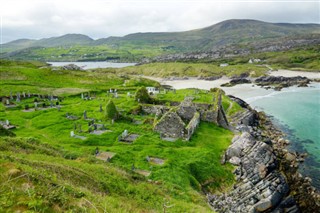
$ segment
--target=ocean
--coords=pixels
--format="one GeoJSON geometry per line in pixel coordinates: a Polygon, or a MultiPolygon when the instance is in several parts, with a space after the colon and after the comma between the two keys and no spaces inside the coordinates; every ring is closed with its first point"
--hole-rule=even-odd
{"type": "Polygon", "coordinates": [[[310,176],[313,180],[313,185],[320,191],[320,83],[313,83],[310,87],[304,88],[293,87],[284,89],[279,92],[273,92],[266,95],[247,98],[243,99],[246,101],[257,110],[262,111],[271,116],[274,124],[287,134],[287,137],[291,143],[288,149],[293,151],[306,152],[309,154],[304,164],[301,165],[300,172],[305,175],[310,176]]]}

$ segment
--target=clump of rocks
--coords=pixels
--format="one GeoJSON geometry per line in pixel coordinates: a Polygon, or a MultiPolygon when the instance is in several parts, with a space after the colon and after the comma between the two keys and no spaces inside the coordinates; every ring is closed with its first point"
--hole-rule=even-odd
{"type": "Polygon", "coordinates": [[[255,82],[257,85],[265,87],[268,86],[274,86],[272,87],[276,90],[281,90],[282,88],[291,87],[289,86],[307,87],[311,80],[305,77],[298,76],[294,77],[273,76],[272,76],[263,76],[256,79],[255,82]]]}
{"type": "Polygon", "coordinates": [[[74,64],[69,64],[67,65],[61,66],[61,70],[70,70],[81,71],[85,70],[83,68],[78,66],[74,64]]]}
{"type": "Polygon", "coordinates": [[[252,83],[250,79],[244,78],[235,78],[231,80],[230,81],[230,82],[220,85],[223,87],[230,87],[234,86],[238,84],[241,84],[252,83]]]}

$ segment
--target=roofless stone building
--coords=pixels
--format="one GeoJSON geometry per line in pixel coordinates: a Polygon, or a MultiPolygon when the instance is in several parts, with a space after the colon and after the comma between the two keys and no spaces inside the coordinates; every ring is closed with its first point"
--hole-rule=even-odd
{"type": "Polygon", "coordinates": [[[214,96],[212,104],[194,103],[192,98],[188,97],[182,102],[178,106],[172,107],[164,108],[164,106],[144,106],[142,109],[146,112],[155,114],[160,118],[155,121],[154,130],[159,133],[163,139],[176,139],[181,138],[185,140],[189,140],[196,129],[199,125],[201,121],[211,122],[216,124],[225,128],[230,128],[221,103],[221,99],[222,91],[218,90],[214,96]]]}

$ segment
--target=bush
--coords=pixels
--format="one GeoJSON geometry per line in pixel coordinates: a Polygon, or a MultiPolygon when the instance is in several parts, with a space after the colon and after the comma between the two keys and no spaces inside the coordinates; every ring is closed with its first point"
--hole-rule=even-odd
{"type": "Polygon", "coordinates": [[[105,113],[106,119],[114,119],[114,120],[118,118],[119,114],[117,110],[115,105],[112,100],[109,100],[109,101],[106,106],[106,111],[105,113]]]}
{"type": "Polygon", "coordinates": [[[10,136],[11,137],[15,136],[15,133],[11,132],[12,131],[5,129],[1,124],[0,126],[0,136],[10,136]]]}
{"type": "Polygon", "coordinates": [[[141,103],[152,103],[152,99],[149,95],[147,89],[145,87],[141,87],[136,91],[135,96],[135,100],[141,103]]]}

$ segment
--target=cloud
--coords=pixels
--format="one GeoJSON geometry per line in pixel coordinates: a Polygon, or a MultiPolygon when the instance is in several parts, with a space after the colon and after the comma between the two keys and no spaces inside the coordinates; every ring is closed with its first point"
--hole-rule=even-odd
{"type": "Polygon", "coordinates": [[[319,23],[319,1],[287,1],[283,0],[279,1],[257,0],[253,1],[247,0],[235,0],[215,1],[201,0],[195,1],[189,0],[178,0],[174,1],[164,0],[156,0],[152,1],[142,0],[120,0],[116,1],[96,0],[70,0],[66,1],[60,0],[27,0],[2,0],[6,3],[1,4],[0,12],[2,21],[2,43],[21,38],[30,38],[37,39],[45,37],[59,36],[68,33],[80,33],[88,35],[94,38],[99,38],[111,36],[122,36],[130,33],[141,32],[181,31],[195,29],[205,27],[227,19],[255,19],[270,22],[311,23],[319,23]]]}

